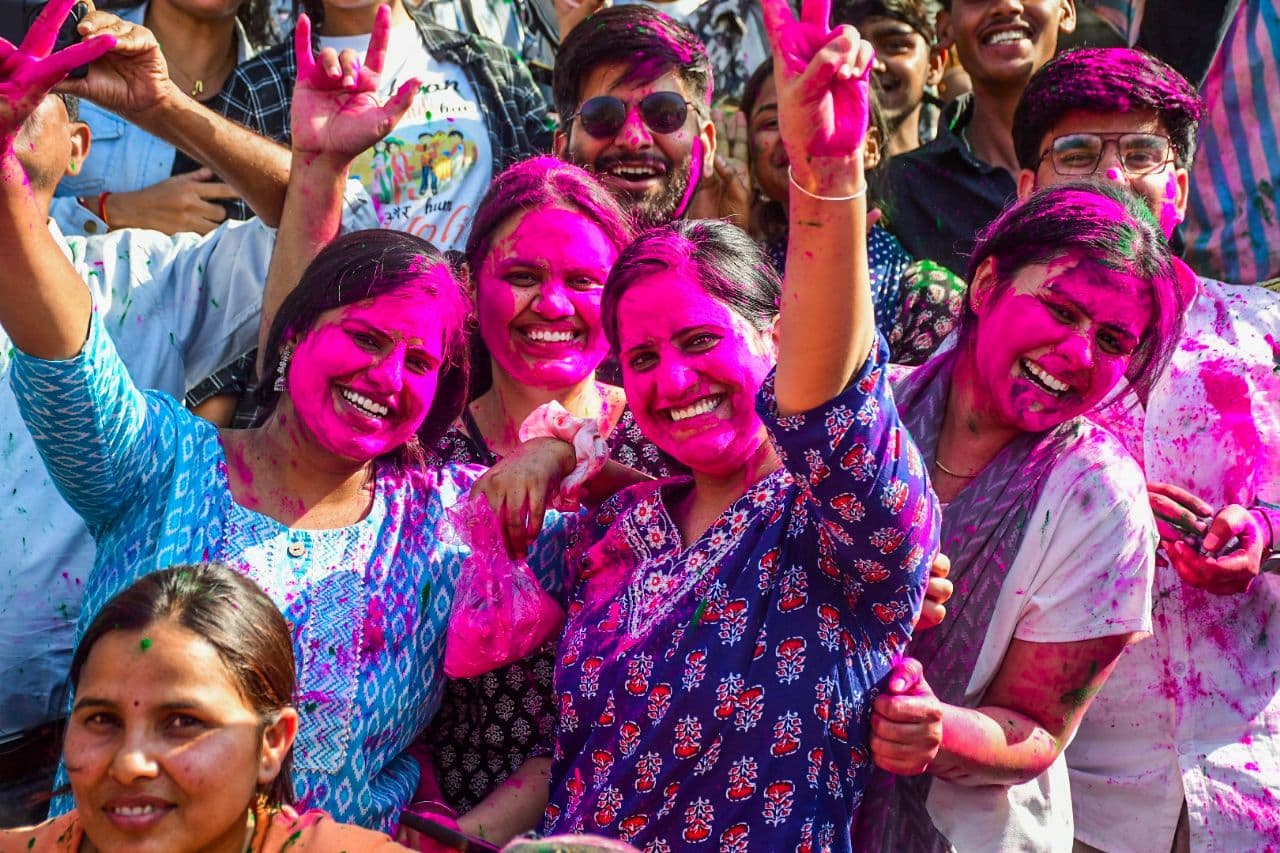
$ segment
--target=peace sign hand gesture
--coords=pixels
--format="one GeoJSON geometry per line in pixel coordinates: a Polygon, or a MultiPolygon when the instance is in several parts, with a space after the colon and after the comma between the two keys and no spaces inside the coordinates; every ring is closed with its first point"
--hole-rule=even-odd
{"type": "Polygon", "coordinates": [[[862,40],[854,28],[843,24],[833,29],[829,26],[830,0],[804,0],[798,21],[786,0],[762,0],[766,26],[773,46],[781,135],[797,181],[821,192],[854,188],[840,186],[848,177],[847,162],[859,158],[867,131],[870,108],[869,85],[874,53],[869,43],[862,40]]]}
{"type": "Polygon", "coordinates": [[[20,45],[16,47],[4,39],[0,39],[0,151],[9,151],[21,127],[55,85],[65,78],[72,69],[96,60],[115,46],[115,38],[109,35],[90,38],[52,54],[59,30],[76,0],[51,0],[40,13],[20,45]]]}
{"type": "Polygon", "coordinates": [[[416,78],[407,79],[384,104],[379,102],[378,90],[389,38],[391,13],[388,4],[379,8],[364,63],[350,49],[338,54],[331,48],[323,48],[317,56],[312,57],[310,20],[305,14],[300,15],[295,31],[295,49],[298,69],[292,105],[292,148],[296,155],[331,155],[341,160],[344,166],[390,132],[409,108],[420,83],[416,78]]]}

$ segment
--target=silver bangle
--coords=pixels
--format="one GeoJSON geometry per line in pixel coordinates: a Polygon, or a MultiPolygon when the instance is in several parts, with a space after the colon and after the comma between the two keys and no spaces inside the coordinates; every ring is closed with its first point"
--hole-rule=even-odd
{"type": "Polygon", "coordinates": [[[808,190],[801,186],[795,179],[791,166],[789,164],[787,170],[790,184],[797,190],[804,195],[816,200],[834,202],[851,201],[862,197],[866,194],[868,187],[865,177],[862,184],[853,194],[849,195],[832,197],[819,195],[808,190]]]}

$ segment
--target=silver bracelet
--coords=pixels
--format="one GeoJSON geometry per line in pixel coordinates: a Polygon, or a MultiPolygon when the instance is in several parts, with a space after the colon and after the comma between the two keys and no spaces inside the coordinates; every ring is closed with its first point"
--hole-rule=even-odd
{"type": "Polygon", "coordinates": [[[817,200],[833,202],[850,201],[860,198],[866,194],[868,187],[865,177],[861,186],[851,195],[832,197],[819,195],[807,190],[798,183],[795,178],[790,165],[788,165],[788,176],[790,184],[796,189],[804,195],[817,200]]]}

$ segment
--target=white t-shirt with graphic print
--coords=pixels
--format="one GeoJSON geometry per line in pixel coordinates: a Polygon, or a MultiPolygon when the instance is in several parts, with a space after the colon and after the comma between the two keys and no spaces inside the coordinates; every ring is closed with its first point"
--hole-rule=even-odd
{"type": "MultiPolygon", "coordinates": [[[[395,27],[391,32],[379,93],[386,98],[408,77],[417,77],[422,83],[411,107],[396,128],[353,162],[350,173],[364,184],[374,203],[381,226],[420,235],[442,250],[463,249],[474,211],[489,186],[492,176],[492,153],[484,116],[478,98],[460,66],[437,60],[428,53],[413,22],[395,27]]],[[[322,37],[320,45],[338,50],[351,49],[363,58],[371,36],[367,35],[322,37]]]]}

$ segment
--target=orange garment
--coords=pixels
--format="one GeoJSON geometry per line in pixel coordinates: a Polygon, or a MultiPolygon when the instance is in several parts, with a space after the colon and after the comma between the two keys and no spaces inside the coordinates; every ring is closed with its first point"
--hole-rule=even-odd
{"type": "MultiPolygon", "coordinates": [[[[289,806],[257,811],[254,835],[246,853],[301,853],[306,850],[315,853],[399,853],[409,850],[381,833],[351,825],[335,823],[324,811],[314,810],[300,815],[289,806]]],[[[75,810],[69,813],[35,826],[18,829],[0,830],[0,853],[78,853],[85,835],[75,810]]]]}

